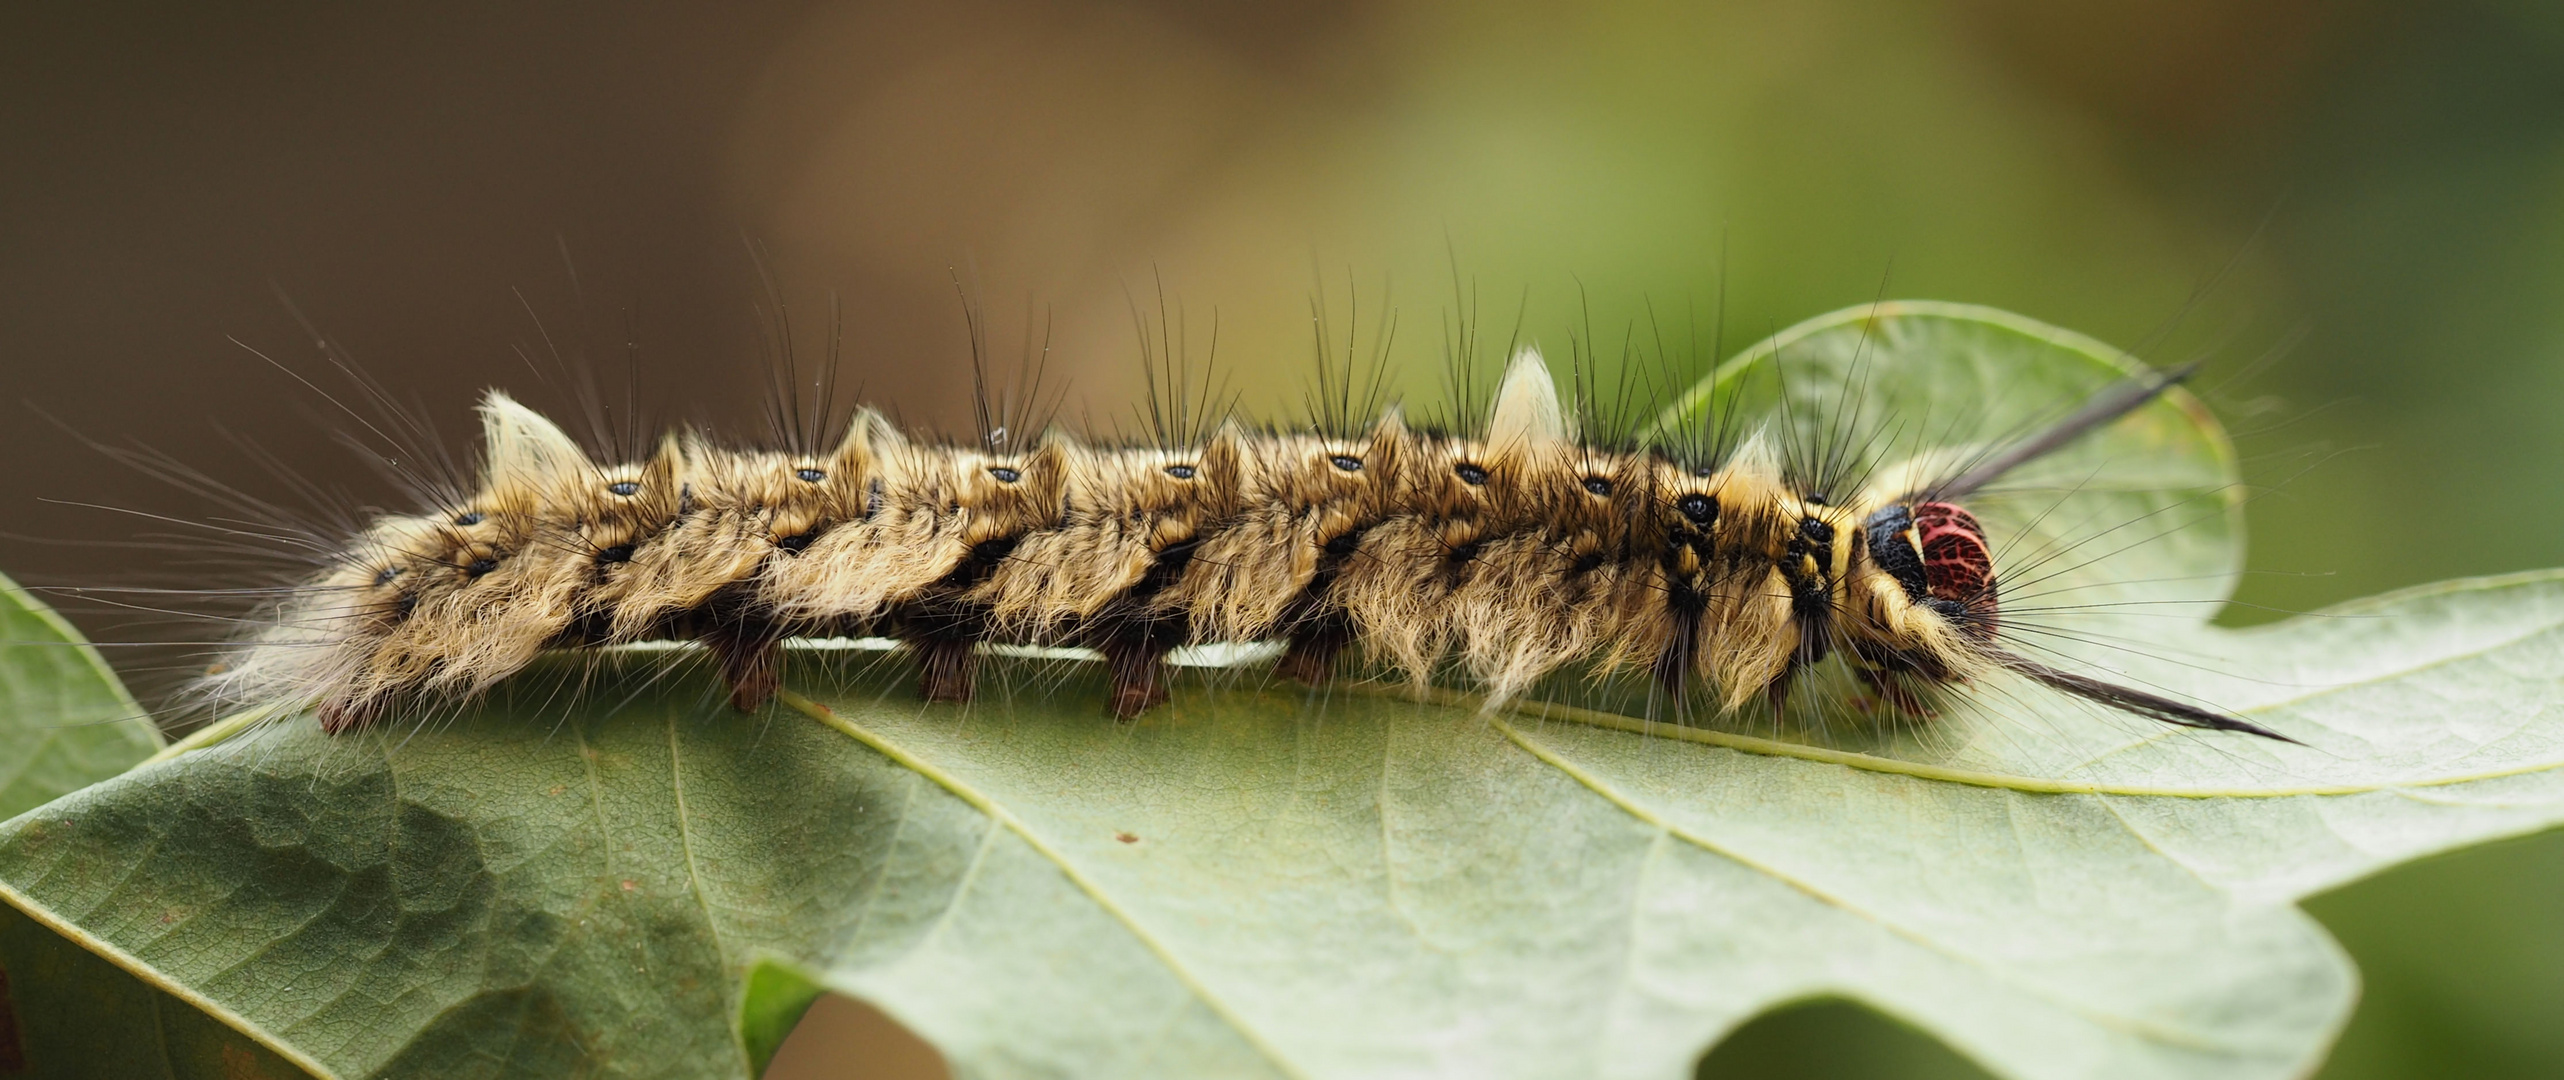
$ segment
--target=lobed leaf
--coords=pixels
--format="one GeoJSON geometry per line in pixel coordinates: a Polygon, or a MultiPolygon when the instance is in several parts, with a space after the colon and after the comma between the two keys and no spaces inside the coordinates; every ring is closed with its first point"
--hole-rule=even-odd
{"type": "MultiPolygon", "coordinates": [[[[258,725],[69,795],[0,826],[0,893],[27,921],[0,924],[0,944],[49,926],[321,1075],[752,1075],[811,997],[825,988],[866,998],[930,1039],[962,1075],[1679,1077],[1719,1035],[1777,1004],[1823,994],[1856,998],[1922,1027],[1999,1074],[2018,1077],[2284,1077],[2308,1072],[2348,1015],[2357,975],[2297,899],[2414,856],[2564,821],[2564,573],[2452,583],[2246,631],[2196,618],[2236,566],[2232,456],[2195,402],[2159,402],[2008,496],[2045,507],[1988,513],[2016,545],[2081,545],[2111,514],[2194,516],[2111,565],[2196,583],[2170,618],[2104,612],[2108,635],[2145,635],[2143,647],[2059,649],[2246,713],[2310,746],[2158,729],[2012,684],[1978,686],[1934,725],[1890,731],[1688,729],[1550,703],[1488,716],[1465,701],[1353,689],[1315,696],[1212,669],[1135,724],[1111,723],[1088,664],[1021,662],[975,707],[917,705],[898,661],[857,647],[798,649],[784,702],[758,718],[729,713],[682,652],[558,657],[450,723],[328,739],[305,718],[258,725]]],[[[1876,379],[1879,399],[2010,416],[1988,403],[2108,382],[2124,361],[2094,344],[1999,313],[1912,304],[1820,320],[1728,365],[1733,380],[1774,355],[1876,379]]],[[[2067,584],[2142,602],[2168,591],[2102,567],[2067,584]]]]}
{"type": "Polygon", "coordinates": [[[147,714],[127,693],[95,649],[55,613],[9,579],[0,576],[0,818],[9,817],[131,767],[161,748],[162,740],[147,714]]]}
{"type": "MultiPolygon", "coordinates": [[[[268,1049],[11,908],[0,907],[0,1074],[220,1077],[232,1080],[303,1075],[268,1049]]],[[[0,577],[0,777],[0,815],[13,815],[125,770],[162,747],[161,735],[99,656],[68,624],[15,584],[0,577]]]]}

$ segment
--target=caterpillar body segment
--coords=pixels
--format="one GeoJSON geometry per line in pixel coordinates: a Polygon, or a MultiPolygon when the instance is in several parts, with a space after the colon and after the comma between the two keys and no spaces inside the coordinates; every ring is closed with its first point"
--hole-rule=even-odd
{"type": "Polygon", "coordinates": [[[1112,665],[1115,713],[1131,715],[1163,698],[1162,656],[1191,639],[1185,617],[1158,603],[1166,589],[1185,574],[1201,542],[1217,525],[1236,516],[1242,482],[1240,433],[1225,427],[1197,448],[1084,449],[1073,456],[1061,514],[1055,524],[1025,536],[974,594],[989,613],[989,628],[1003,639],[1081,643],[1101,650],[1112,665]]]}
{"type": "Polygon", "coordinates": [[[331,732],[366,723],[402,702],[469,699],[545,650],[659,639],[697,640],[716,661],[738,708],[758,709],[777,689],[780,642],[792,636],[878,635],[898,639],[915,656],[924,700],[969,701],[978,646],[991,642],[1091,647],[1108,660],[1111,714],[1133,717],[1166,697],[1165,654],[1183,644],[1284,640],[1279,676],[1322,684],[1349,649],[1418,683],[1457,673],[1498,705],[1571,664],[1651,679],[1678,711],[1697,701],[1721,713],[1783,702],[1801,671],[1839,656],[1887,706],[1926,716],[1932,690],[2006,673],[2162,722],[2280,737],[2236,717],[2039,664],[2003,646],[1997,573],[1983,527],[1958,501],[1990,479],[1983,461],[2025,462],[2158,396],[2174,377],[2144,377],[2109,388],[2059,425],[1954,468],[1947,453],[1880,470],[1857,492],[1826,492],[1793,477],[1759,436],[1724,454],[1684,449],[1721,439],[1599,442],[1566,410],[1538,353],[1525,349],[1510,366],[1484,422],[1466,433],[1412,429],[1393,407],[1360,432],[1260,430],[1223,422],[1193,441],[1089,446],[1054,430],[1014,450],[916,441],[866,409],[831,451],[801,454],[727,448],[694,434],[671,437],[638,462],[597,464],[551,422],[494,391],[482,406],[486,450],[479,487],[446,512],[382,518],[280,604],[205,690],[230,699],[310,701],[331,732]]]}
{"type": "Polygon", "coordinates": [[[1400,508],[1402,455],[1413,440],[1400,415],[1392,409],[1362,438],[1337,439],[1315,434],[1272,432],[1240,437],[1257,452],[1241,454],[1236,511],[1199,543],[1184,572],[1156,600],[1160,610],[1185,620],[1199,639],[1213,641],[1290,640],[1282,666],[1285,677],[1320,682],[1333,669],[1335,654],[1351,641],[1351,630],[1330,598],[1333,585],[1369,531],[1400,508]]]}
{"type": "Polygon", "coordinates": [[[1064,522],[1069,494],[1082,450],[1056,435],[1027,452],[1012,453],[922,444],[902,439],[881,456],[883,474],[873,492],[870,513],[852,528],[821,535],[778,579],[816,584],[816,590],[769,587],[769,603],[797,615],[792,624],[808,632],[876,632],[897,637],[919,654],[923,671],[920,691],[930,701],[968,700],[978,642],[989,636],[993,615],[987,597],[991,580],[1027,538],[1054,530],[1064,522]]]}

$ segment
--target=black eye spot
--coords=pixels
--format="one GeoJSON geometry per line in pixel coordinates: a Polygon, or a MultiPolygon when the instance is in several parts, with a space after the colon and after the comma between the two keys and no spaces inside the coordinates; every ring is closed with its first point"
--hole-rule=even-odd
{"type": "Polygon", "coordinates": [[[797,554],[809,546],[815,538],[815,532],[807,532],[781,538],[776,541],[776,546],[785,552],[797,554]]]}
{"type": "Polygon", "coordinates": [[[373,577],[373,584],[377,586],[387,585],[397,578],[401,573],[401,569],[397,567],[384,567],[373,577]]]}
{"type": "Polygon", "coordinates": [[[1196,467],[1189,465],[1169,465],[1163,470],[1166,474],[1177,479],[1190,480],[1196,476],[1196,467]]]}
{"type": "Polygon", "coordinates": [[[1695,525],[1705,527],[1715,521],[1719,509],[1716,500],[1708,496],[1696,493],[1681,497],[1676,504],[1681,513],[1695,525]]]}
{"type": "Polygon", "coordinates": [[[1363,463],[1360,458],[1347,455],[1334,455],[1330,460],[1334,467],[1342,471],[1351,472],[1359,471],[1362,467],[1363,463]]]}
{"type": "Polygon", "coordinates": [[[600,562],[607,563],[620,563],[627,562],[633,557],[635,549],[633,544],[625,543],[606,548],[599,552],[597,557],[600,562]]]}
{"type": "Polygon", "coordinates": [[[1481,486],[1488,482],[1489,474],[1483,467],[1469,463],[1461,463],[1454,467],[1454,474],[1464,482],[1472,486],[1481,486]]]}
{"type": "Polygon", "coordinates": [[[816,483],[825,479],[826,475],[823,471],[811,468],[802,468],[795,471],[795,476],[803,482],[816,483]]]}
{"type": "Polygon", "coordinates": [[[1820,492],[1805,495],[1802,500],[1811,505],[1822,506],[1829,505],[1829,500],[1826,494],[1820,492]]]}
{"type": "Polygon", "coordinates": [[[1813,518],[1805,518],[1800,521],[1798,531],[1804,538],[1821,543],[1828,543],[1834,539],[1835,530],[1829,523],[1813,518]]]}
{"type": "Polygon", "coordinates": [[[468,574],[472,577],[477,578],[493,571],[500,565],[499,560],[485,557],[474,561],[466,567],[468,574]]]}
{"type": "Polygon", "coordinates": [[[1002,483],[1014,483],[1020,479],[1020,472],[1014,468],[999,466],[988,468],[989,474],[1002,483]]]}
{"type": "Polygon", "coordinates": [[[1704,466],[1695,469],[1693,476],[1700,478],[1706,478],[1713,477],[1717,471],[1712,467],[1704,466]]]}
{"type": "Polygon", "coordinates": [[[621,497],[629,497],[638,493],[642,486],[637,481],[620,481],[607,485],[606,491],[621,497]]]}
{"type": "Polygon", "coordinates": [[[467,512],[455,518],[454,523],[459,526],[469,526],[478,524],[485,520],[485,515],[479,512],[467,512]]]}
{"type": "Polygon", "coordinates": [[[1612,492],[1612,486],[1609,480],[1601,477],[1587,477],[1582,484],[1584,489],[1595,496],[1608,497],[1612,492]]]}

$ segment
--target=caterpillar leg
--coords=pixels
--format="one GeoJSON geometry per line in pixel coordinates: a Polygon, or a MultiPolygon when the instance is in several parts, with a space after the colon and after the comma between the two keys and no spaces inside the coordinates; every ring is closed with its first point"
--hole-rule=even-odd
{"type": "Polygon", "coordinates": [[[1696,604],[1678,604],[1670,607],[1671,618],[1666,637],[1649,667],[1649,673],[1658,691],[1681,712],[1688,701],[1698,663],[1701,614],[1696,604]]]}
{"type": "Polygon", "coordinates": [[[1855,672],[1876,698],[1877,703],[1895,711],[1901,717],[1918,720],[1934,718],[1938,714],[1913,676],[1897,671],[1855,666],[1855,672]]]}
{"type": "Polygon", "coordinates": [[[723,680],[730,690],[730,704],[740,712],[760,712],[779,689],[782,662],[780,636],[770,627],[762,625],[734,624],[707,633],[700,639],[717,660],[723,680]]]}
{"type": "Polygon", "coordinates": [[[920,668],[919,695],[925,702],[969,703],[974,698],[978,643],[991,635],[987,609],[943,595],[922,598],[894,619],[895,636],[917,655],[920,668]]]}
{"type": "Polygon", "coordinates": [[[1277,664],[1276,675],[1310,686],[1323,686],[1333,678],[1339,658],[1352,639],[1352,627],[1348,621],[1338,616],[1325,618],[1292,634],[1285,652],[1277,664]]]}
{"type": "Polygon", "coordinates": [[[969,638],[939,636],[910,641],[909,646],[917,652],[920,662],[919,694],[927,702],[968,703],[974,692],[976,660],[975,643],[969,638]]]}
{"type": "Polygon", "coordinates": [[[1763,692],[1772,720],[1776,724],[1781,723],[1786,717],[1788,702],[1800,668],[1799,664],[1793,662],[1783,668],[1782,672],[1766,685],[1763,692]]]}
{"type": "Polygon", "coordinates": [[[1166,656],[1173,648],[1177,637],[1161,626],[1144,624],[1117,630],[1101,639],[1100,649],[1105,655],[1111,680],[1110,707],[1115,719],[1131,719],[1168,699],[1166,656]]]}

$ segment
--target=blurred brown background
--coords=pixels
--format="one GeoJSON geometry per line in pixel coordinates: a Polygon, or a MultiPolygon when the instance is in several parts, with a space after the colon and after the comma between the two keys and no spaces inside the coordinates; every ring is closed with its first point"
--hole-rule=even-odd
{"type": "MultiPolygon", "coordinates": [[[[1256,407],[1296,401],[1313,287],[1399,316],[1398,352],[1425,387],[1460,264],[1493,315],[1554,346],[1591,319],[1608,345],[1649,302],[1665,313],[1715,303],[1723,249],[1732,348],[1777,326],[1886,293],[1993,303],[2172,359],[2211,355],[2203,385],[2247,438],[2255,545],[2244,620],[2448,576],[2564,564],[2564,384],[2564,7],[2527,0],[2438,3],[2164,0],[1754,0],[1709,4],[978,2],[939,4],[10,5],[0,11],[0,369],[13,402],[0,415],[0,565],[36,584],[209,579],[174,552],[96,546],[157,528],[60,499],[202,518],[207,506],[78,443],[139,439],[258,496],[290,497],[240,439],[353,503],[398,497],[331,437],[346,421],[248,348],[316,377],[324,370],[295,309],[462,447],[472,395],[491,384],[560,403],[521,354],[584,353],[617,384],[627,366],[651,417],[694,417],[754,436],[778,297],[803,358],[827,356],[832,295],[843,302],[843,376],[918,422],[965,422],[967,348],[953,274],[984,300],[1002,353],[1047,324],[1071,412],[1123,418],[1137,383],[1131,303],[1171,296],[1256,407]],[[2229,263],[2235,268],[2167,335],[2189,296],[2229,263]],[[2252,361],[2303,328],[2305,341],[2266,368],[2252,361]]],[[[2373,986],[2330,1076],[2562,1074],[2564,845],[2550,836],[2400,872],[2319,902],[2373,986]]],[[[1968,1075],[1945,1051],[1851,1008],[1813,1007],[1758,1022],[1707,1063],[1714,1075],[1968,1075]]],[[[777,1076],[909,1076],[928,1056],[849,1005],[827,1004],[787,1052],[777,1076]]],[[[96,607],[77,617],[109,641],[171,630],[96,607]]]]}

